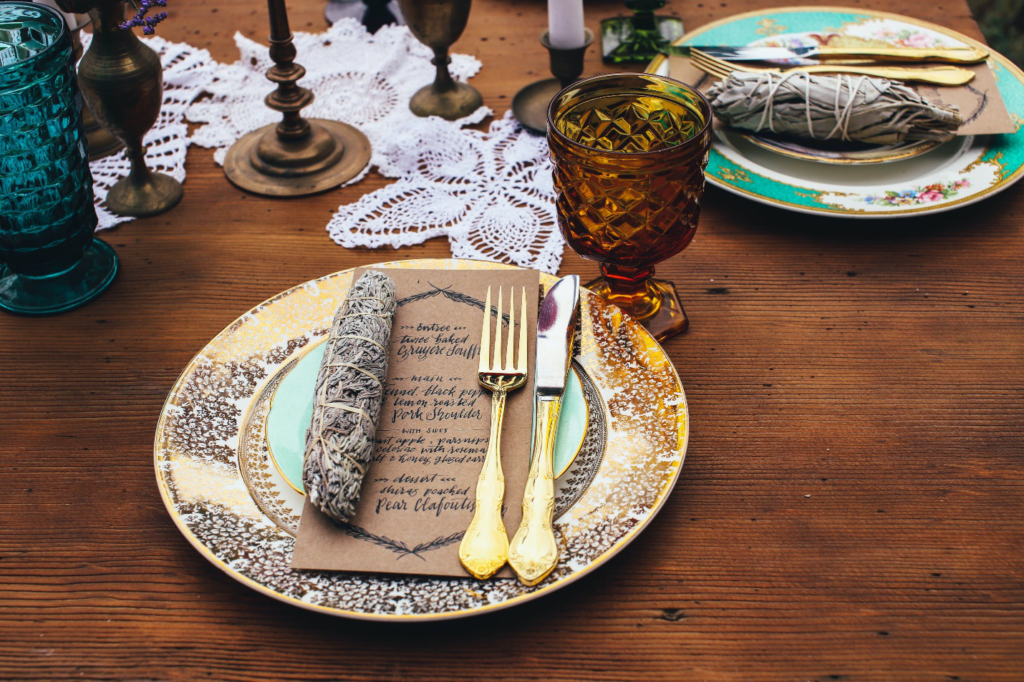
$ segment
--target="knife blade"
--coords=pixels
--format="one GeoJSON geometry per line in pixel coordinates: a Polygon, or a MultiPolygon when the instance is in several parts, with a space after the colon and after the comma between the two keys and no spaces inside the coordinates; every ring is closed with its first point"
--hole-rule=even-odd
{"type": "Polygon", "coordinates": [[[777,61],[819,59],[868,59],[882,61],[968,64],[984,62],[990,54],[986,51],[970,47],[962,48],[934,48],[930,49],[908,48],[801,46],[786,47],[669,45],[661,49],[667,55],[688,57],[694,49],[727,61],[777,61]]]}
{"type": "Polygon", "coordinates": [[[557,565],[559,553],[553,531],[554,489],[553,453],[562,400],[572,357],[576,326],[579,315],[580,291],[579,276],[571,275],[558,281],[548,292],[538,313],[534,402],[535,408],[532,452],[528,477],[524,492],[522,521],[509,546],[508,561],[524,584],[530,586],[540,583],[557,565]]]}
{"type": "Polygon", "coordinates": [[[571,275],[560,280],[549,290],[538,313],[535,388],[535,395],[562,395],[566,384],[579,308],[579,276],[571,275]]]}

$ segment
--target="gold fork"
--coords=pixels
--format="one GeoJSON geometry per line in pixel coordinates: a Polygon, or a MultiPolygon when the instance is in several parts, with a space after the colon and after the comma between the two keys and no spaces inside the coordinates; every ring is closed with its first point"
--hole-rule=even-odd
{"type": "MultiPolygon", "coordinates": [[[[818,64],[817,65],[799,66],[788,70],[800,70],[809,73],[842,73],[880,77],[901,81],[918,82],[952,86],[965,84],[973,79],[974,73],[967,69],[951,66],[914,67],[842,65],[818,64]]],[[[787,69],[753,67],[723,60],[696,49],[691,49],[691,59],[694,66],[710,75],[726,80],[732,72],[766,73],[785,74],[787,69]]]]}
{"type": "Polygon", "coordinates": [[[500,362],[502,350],[502,288],[499,289],[493,360],[489,358],[491,351],[490,334],[491,290],[488,286],[484,311],[484,318],[480,347],[479,382],[493,393],[489,442],[484,463],[477,483],[474,515],[460,546],[459,554],[460,562],[475,577],[482,580],[491,577],[507,562],[509,542],[502,518],[504,479],[501,462],[500,443],[501,431],[507,394],[525,384],[527,379],[527,354],[526,289],[522,288],[518,358],[513,364],[515,315],[514,286],[510,292],[508,337],[504,366],[500,362]]]}

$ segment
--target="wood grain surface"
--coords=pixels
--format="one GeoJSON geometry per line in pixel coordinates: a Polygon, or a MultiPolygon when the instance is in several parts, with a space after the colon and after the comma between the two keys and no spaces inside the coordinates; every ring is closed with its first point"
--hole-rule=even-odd
{"type": "MultiPolygon", "coordinates": [[[[347,250],[332,244],[323,229],[334,209],[387,182],[374,175],[356,186],[297,201],[249,196],[229,185],[207,149],[190,149],[184,201],[170,213],[103,233],[122,259],[118,280],[102,298],[77,311],[49,319],[0,318],[0,679],[443,680],[1024,680],[1024,283],[1024,196],[1019,186],[975,206],[929,217],[864,223],[795,215],[709,189],[698,235],[689,249],[659,269],[677,283],[693,325],[688,333],[666,343],[688,393],[693,429],[681,482],[659,516],[628,549],[590,577],[537,602],[466,621],[420,625],[363,624],[304,612],[252,592],[218,571],[189,546],[166,514],[154,480],[152,442],[161,402],[187,361],[236,316],[283,289],[336,270],[384,260],[450,255],[443,239],[399,250],[347,250]]],[[[544,0],[477,0],[457,51],[478,55],[485,67],[473,81],[495,112],[504,113],[518,88],[547,74],[547,57],[536,40],[546,24],[544,0]]],[[[268,31],[264,4],[239,0],[173,0],[161,36],[208,48],[217,60],[234,61],[233,32],[263,40],[268,31]]],[[[935,21],[980,38],[964,1],[864,0],[850,3],[935,21]]],[[[764,0],[672,2],[689,27],[766,5],[764,0]]],[[[322,0],[291,1],[293,30],[325,29],[322,0]]],[[[618,2],[587,0],[588,26],[623,10],[618,2]]],[[[561,272],[594,276],[596,268],[567,251],[561,272]]],[[[595,46],[587,56],[587,74],[605,71],[595,46]]]]}

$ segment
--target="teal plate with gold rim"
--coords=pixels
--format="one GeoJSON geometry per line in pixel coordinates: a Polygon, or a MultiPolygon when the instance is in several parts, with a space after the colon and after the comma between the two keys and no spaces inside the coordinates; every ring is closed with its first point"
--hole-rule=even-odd
{"type": "MultiPolygon", "coordinates": [[[[829,164],[786,156],[753,143],[744,131],[716,130],[706,170],[707,183],[758,202],[798,212],[852,218],[890,218],[941,212],[980,201],[1013,185],[1024,173],[1024,136],[1020,131],[1020,121],[1024,119],[1024,72],[1005,57],[992,51],[989,63],[997,82],[1000,94],[1017,129],[1010,134],[957,137],[925,153],[888,163],[871,165],[829,164]]],[[[882,45],[910,47],[988,47],[956,31],[900,15],[854,8],[797,6],[744,13],[705,25],[675,41],[680,45],[805,45],[833,33],[882,45]]],[[[646,71],[668,76],[668,60],[659,56],[646,71]]],[[[987,105],[982,92],[975,109],[987,105]]],[[[963,112],[968,120],[978,112],[963,112]]]]}
{"type": "MultiPolygon", "coordinates": [[[[323,341],[309,348],[299,360],[285,369],[285,373],[273,392],[266,422],[267,447],[273,463],[284,479],[295,491],[304,494],[302,475],[306,432],[312,419],[314,389],[325,347],[323,341]]],[[[569,375],[559,421],[554,461],[556,478],[565,474],[582,448],[588,425],[588,405],[576,367],[569,375]]]]}

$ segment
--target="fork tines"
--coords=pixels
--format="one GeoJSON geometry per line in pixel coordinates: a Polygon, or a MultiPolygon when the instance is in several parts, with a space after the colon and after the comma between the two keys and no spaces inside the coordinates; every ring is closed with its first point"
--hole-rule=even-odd
{"type": "Polygon", "coordinates": [[[723,79],[727,79],[732,72],[738,70],[743,70],[727,62],[696,49],[691,49],[691,60],[694,66],[710,75],[723,79]]]}
{"type": "Polygon", "coordinates": [[[504,364],[501,363],[502,344],[503,302],[503,288],[499,287],[495,334],[495,341],[493,349],[493,359],[489,362],[491,355],[490,322],[492,312],[491,299],[491,289],[489,285],[484,306],[484,321],[481,338],[479,372],[483,374],[525,374],[527,367],[526,288],[522,288],[519,325],[519,338],[518,359],[514,351],[514,336],[515,318],[514,287],[510,287],[510,297],[508,319],[508,342],[506,347],[504,364]]]}

